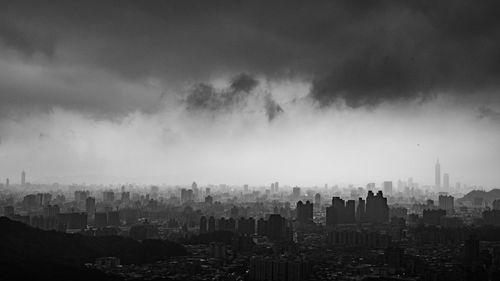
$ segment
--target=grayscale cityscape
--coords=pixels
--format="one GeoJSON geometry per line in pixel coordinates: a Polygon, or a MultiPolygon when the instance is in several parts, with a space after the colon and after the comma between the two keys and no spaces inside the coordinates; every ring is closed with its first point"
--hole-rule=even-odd
{"type": "Polygon", "coordinates": [[[268,1],[212,0],[116,1],[0,0],[0,280],[223,281],[379,281],[453,281],[500,280],[500,2],[489,0],[398,1],[394,0],[268,1]]]}

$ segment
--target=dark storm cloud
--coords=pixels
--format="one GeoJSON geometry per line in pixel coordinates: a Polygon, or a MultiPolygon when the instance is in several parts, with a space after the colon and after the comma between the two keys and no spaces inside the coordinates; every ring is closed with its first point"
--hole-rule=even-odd
{"type": "Polygon", "coordinates": [[[233,109],[233,107],[245,102],[251,92],[258,85],[258,81],[250,75],[242,73],[233,78],[228,88],[224,89],[217,89],[210,84],[204,83],[200,83],[194,86],[192,90],[186,98],[186,105],[188,110],[193,111],[199,110],[220,111],[224,111],[233,109]]]}
{"type": "MultiPolygon", "coordinates": [[[[0,2],[0,40],[5,48],[16,50],[25,55],[41,54],[50,57],[52,64],[68,64],[110,72],[132,82],[155,78],[169,85],[181,85],[244,72],[272,79],[298,77],[312,82],[310,97],[324,106],[343,100],[351,107],[376,105],[383,101],[424,98],[443,92],[454,94],[478,94],[497,91],[500,85],[500,2],[492,0],[480,1],[447,0],[443,1],[195,1],[16,1],[0,2]]],[[[208,84],[198,84],[187,99],[188,108],[220,108],[236,102],[208,84]]],[[[243,99],[253,86],[254,80],[234,80],[226,92],[238,93],[243,99]]],[[[125,112],[142,107],[139,93],[131,99],[129,96],[116,98],[129,106],[120,110],[125,112]]],[[[47,100],[55,104],[61,103],[61,95],[48,93],[43,96],[26,96],[26,103],[47,100]]],[[[99,104],[103,94],[87,93],[86,102],[99,104]]],[[[13,95],[1,88],[0,102],[11,99],[13,95]]],[[[80,100],[76,95],[63,96],[67,100],[80,100]]],[[[117,99],[105,99],[108,103],[117,99]]]]}
{"type": "Polygon", "coordinates": [[[265,106],[266,114],[268,118],[269,121],[273,121],[277,116],[284,112],[281,106],[272,98],[271,94],[270,94],[265,97],[265,106]]]}
{"type": "Polygon", "coordinates": [[[500,121],[500,112],[494,110],[486,106],[483,106],[479,108],[479,119],[483,119],[486,118],[490,119],[494,121],[500,121]]]}

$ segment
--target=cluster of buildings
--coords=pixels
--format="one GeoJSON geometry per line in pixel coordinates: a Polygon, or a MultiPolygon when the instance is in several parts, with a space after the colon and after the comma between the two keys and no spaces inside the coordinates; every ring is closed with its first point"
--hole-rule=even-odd
{"type": "Polygon", "coordinates": [[[411,178],[401,186],[394,187],[391,181],[385,181],[380,185],[369,183],[364,187],[298,187],[282,186],[276,181],[265,187],[210,185],[202,188],[195,184],[179,187],[139,186],[76,186],[63,188],[28,184],[23,173],[24,190],[12,193],[12,188],[0,190],[0,205],[5,216],[40,229],[62,231],[92,236],[123,235],[137,240],[154,239],[167,239],[182,243],[191,250],[192,256],[177,259],[190,265],[184,267],[173,261],[166,262],[163,268],[153,265],[136,266],[119,264],[113,257],[101,257],[96,268],[124,277],[161,275],[174,280],[191,277],[195,280],[217,280],[224,277],[233,280],[353,280],[373,276],[395,280],[467,280],[469,275],[490,276],[500,261],[500,199],[489,202],[478,198],[464,203],[448,193],[449,175],[442,175],[439,161],[436,165],[436,187],[434,191],[424,191],[414,188],[418,185],[411,178]]]}

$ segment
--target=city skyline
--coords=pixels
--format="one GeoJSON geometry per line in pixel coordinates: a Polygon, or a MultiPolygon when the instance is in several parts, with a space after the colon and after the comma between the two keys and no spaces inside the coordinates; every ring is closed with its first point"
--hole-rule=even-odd
{"type": "MultiPolygon", "coordinates": [[[[414,177],[408,177],[407,180],[399,178],[397,180],[385,178],[383,182],[376,183],[371,181],[367,183],[360,183],[356,184],[350,183],[325,183],[325,189],[330,185],[344,188],[358,186],[362,187],[366,184],[366,189],[373,189],[376,187],[385,192],[391,193],[394,185],[400,192],[404,187],[421,189],[422,188],[436,192],[450,192],[453,190],[458,193],[462,186],[467,186],[484,190],[484,186],[465,183],[458,180],[454,183],[450,181],[450,176],[449,172],[441,173],[441,166],[438,158],[435,164],[434,173],[434,185],[431,185],[414,181],[414,177]]],[[[123,178],[117,182],[98,182],[94,183],[90,182],[58,182],[38,181],[35,179],[32,183],[26,181],[26,173],[23,169],[21,173],[21,178],[19,184],[22,187],[26,187],[26,184],[50,184],[54,183],[61,184],[90,184],[92,185],[99,184],[122,185],[124,182],[123,178]]],[[[190,186],[186,183],[175,183],[175,184],[163,182],[159,183],[149,182],[145,183],[127,182],[127,184],[158,184],[164,186],[190,186]]],[[[248,188],[249,184],[247,183],[231,183],[223,182],[216,183],[204,182],[205,185],[223,184],[233,186],[248,188]]],[[[265,187],[268,183],[259,183],[257,184],[252,184],[251,187],[265,187]]],[[[285,182],[284,186],[290,188],[294,188],[297,184],[285,182]]],[[[307,185],[300,185],[306,187],[318,187],[322,184],[307,185]]],[[[270,190],[273,191],[278,182],[271,184],[270,190]]],[[[7,177],[5,187],[9,187],[10,180],[7,177]]],[[[494,189],[495,187],[488,188],[486,190],[494,189]]],[[[196,181],[191,184],[196,186],[196,181]]]]}

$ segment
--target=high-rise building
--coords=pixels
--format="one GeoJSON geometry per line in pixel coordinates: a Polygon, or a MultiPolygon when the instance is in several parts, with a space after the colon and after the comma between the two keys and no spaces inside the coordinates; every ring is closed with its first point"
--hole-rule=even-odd
{"type": "Polygon", "coordinates": [[[107,213],[107,224],[110,226],[118,226],[122,223],[120,223],[119,215],[119,211],[111,211],[107,213]]]}
{"type": "Polygon", "coordinates": [[[435,165],[435,188],[438,189],[441,187],[441,169],[439,161],[439,159],[438,159],[435,165]]]}
{"type": "Polygon", "coordinates": [[[344,223],[343,217],[344,215],[345,201],[339,197],[332,197],[332,205],[326,209],[326,225],[329,226],[334,226],[341,223],[344,223]]]}
{"type": "Polygon", "coordinates": [[[441,218],[445,216],[446,215],[446,211],[441,209],[436,210],[428,209],[424,209],[422,217],[423,223],[426,225],[433,225],[435,226],[440,224],[441,220],[441,218]]]}
{"type": "Polygon", "coordinates": [[[449,179],[449,175],[448,173],[444,173],[443,176],[443,187],[445,191],[449,191],[450,187],[449,179]]]}
{"type": "Polygon", "coordinates": [[[313,218],[313,204],[308,201],[307,200],[305,204],[301,201],[298,201],[296,208],[296,218],[298,222],[303,223],[307,223],[312,222],[313,218]]]}
{"type": "Polygon", "coordinates": [[[21,185],[24,186],[25,186],[26,182],[26,174],[24,170],[23,169],[21,176],[21,185]]]}
{"type": "Polygon", "coordinates": [[[384,193],[388,194],[392,194],[393,190],[393,186],[392,181],[384,181],[383,185],[384,193]]]}
{"type": "Polygon", "coordinates": [[[181,189],[181,202],[182,204],[190,202],[193,202],[194,200],[193,190],[191,189],[181,189]]]}
{"type": "Polygon", "coordinates": [[[207,220],[205,216],[202,216],[200,219],[200,231],[199,229],[200,234],[206,233],[207,231],[207,220]]]}
{"type": "Polygon", "coordinates": [[[278,214],[271,214],[269,217],[267,224],[267,235],[270,240],[281,240],[286,238],[286,219],[282,217],[278,214]]]}
{"type": "Polygon", "coordinates": [[[315,196],[314,204],[316,209],[320,210],[321,208],[321,195],[320,193],[316,193],[315,196]]]}
{"type": "Polygon", "coordinates": [[[454,212],[454,197],[450,195],[451,196],[445,195],[439,195],[439,201],[438,199],[439,209],[446,210],[446,214],[453,214],[454,212]]]}
{"type": "Polygon", "coordinates": [[[389,219],[389,209],[387,203],[387,198],[383,197],[382,191],[378,191],[376,195],[370,190],[368,193],[366,200],[366,206],[365,210],[367,221],[373,223],[378,223],[387,222],[389,219]]]}
{"type": "Polygon", "coordinates": [[[114,194],[114,192],[112,191],[104,191],[103,194],[103,201],[106,203],[113,203],[115,199],[114,194]]]}
{"type": "Polygon", "coordinates": [[[344,210],[343,221],[346,223],[355,223],[355,200],[348,200],[346,203],[344,210]]]}
{"type": "Polygon", "coordinates": [[[215,218],[212,216],[210,216],[208,222],[208,232],[211,233],[215,232],[215,223],[216,225],[215,218]]]}
{"type": "Polygon", "coordinates": [[[360,197],[358,200],[358,204],[356,212],[356,218],[358,222],[364,222],[365,220],[365,200],[364,200],[360,197]]]}
{"type": "Polygon", "coordinates": [[[292,193],[292,197],[295,198],[295,199],[300,197],[301,191],[300,187],[294,187],[292,193]]]}
{"type": "Polygon", "coordinates": [[[9,178],[6,178],[6,183],[5,184],[6,188],[8,188],[10,184],[9,178]]]}
{"type": "Polygon", "coordinates": [[[96,207],[95,198],[93,197],[87,197],[86,200],[86,211],[88,215],[88,217],[93,218],[95,214],[96,207]]]}

